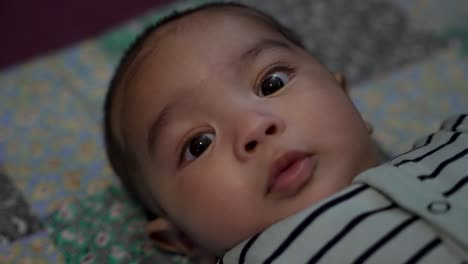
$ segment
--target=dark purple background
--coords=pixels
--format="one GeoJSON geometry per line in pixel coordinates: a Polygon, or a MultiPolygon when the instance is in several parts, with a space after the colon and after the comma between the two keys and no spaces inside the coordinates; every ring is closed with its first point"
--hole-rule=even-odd
{"type": "Polygon", "coordinates": [[[154,7],[170,2],[172,0],[79,0],[75,1],[53,0],[0,0],[0,69],[55,49],[64,47],[84,38],[92,37],[103,32],[113,26],[135,17],[154,7]]]}

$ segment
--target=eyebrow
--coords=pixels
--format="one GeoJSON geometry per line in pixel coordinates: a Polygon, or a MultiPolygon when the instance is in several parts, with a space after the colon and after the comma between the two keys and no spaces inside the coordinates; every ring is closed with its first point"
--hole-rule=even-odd
{"type": "MultiPolygon", "coordinates": [[[[153,154],[155,144],[159,141],[163,130],[170,124],[170,117],[175,108],[177,108],[180,102],[176,100],[173,102],[166,105],[161,111],[159,115],[155,118],[150,127],[148,133],[147,141],[148,151],[151,154],[153,154]]],[[[283,41],[272,39],[262,39],[256,43],[251,47],[241,54],[237,61],[241,62],[247,60],[252,61],[256,59],[263,51],[271,49],[285,49],[289,51],[293,51],[290,45],[283,41]]]]}
{"type": "Polygon", "coordinates": [[[255,60],[263,51],[271,49],[285,49],[289,51],[293,51],[292,50],[291,46],[287,43],[283,41],[275,39],[262,39],[250,48],[245,51],[240,57],[240,61],[251,60],[255,60]]]}
{"type": "Polygon", "coordinates": [[[161,133],[169,124],[170,118],[169,118],[171,113],[178,104],[178,100],[168,104],[162,109],[160,113],[150,127],[148,134],[148,143],[147,143],[149,154],[153,154],[154,147],[155,143],[159,141],[161,134],[161,133]]]}

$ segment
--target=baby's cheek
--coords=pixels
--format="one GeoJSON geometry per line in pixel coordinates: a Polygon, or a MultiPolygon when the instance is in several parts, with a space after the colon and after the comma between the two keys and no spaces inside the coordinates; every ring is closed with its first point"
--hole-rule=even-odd
{"type": "Polygon", "coordinates": [[[213,201],[207,209],[203,209],[197,210],[196,206],[193,207],[193,213],[189,225],[189,232],[194,240],[202,247],[214,253],[221,252],[232,247],[244,239],[244,237],[248,236],[248,232],[245,231],[246,227],[242,225],[243,219],[236,217],[237,213],[229,212],[228,211],[225,203],[220,203],[213,201]]]}
{"type": "Polygon", "coordinates": [[[247,167],[235,161],[231,153],[218,150],[218,152],[210,152],[191,167],[190,175],[183,175],[184,180],[178,184],[178,192],[182,193],[179,198],[181,203],[181,214],[186,224],[188,234],[206,248],[219,252],[232,247],[256,233],[261,225],[263,215],[262,211],[265,207],[263,189],[259,184],[261,180],[261,171],[252,171],[247,167]]]}
{"type": "Polygon", "coordinates": [[[238,243],[256,233],[254,214],[250,208],[246,208],[249,203],[241,198],[234,195],[230,195],[226,190],[219,189],[212,185],[210,185],[209,191],[203,192],[199,191],[195,192],[193,198],[189,201],[190,205],[186,207],[187,216],[188,232],[199,245],[213,252],[221,252],[236,245],[238,243]]]}

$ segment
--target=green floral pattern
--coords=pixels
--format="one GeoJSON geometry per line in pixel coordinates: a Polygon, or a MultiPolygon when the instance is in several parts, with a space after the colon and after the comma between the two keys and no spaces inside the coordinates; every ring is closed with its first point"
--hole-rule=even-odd
{"type": "Polygon", "coordinates": [[[64,254],[64,258],[67,263],[139,263],[147,259],[159,259],[158,263],[186,263],[190,260],[183,257],[159,251],[144,233],[146,220],[139,206],[133,203],[123,190],[116,186],[111,186],[105,191],[84,199],[62,204],[58,210],[45,219],[45,224],[57,248],[64,254]]]}

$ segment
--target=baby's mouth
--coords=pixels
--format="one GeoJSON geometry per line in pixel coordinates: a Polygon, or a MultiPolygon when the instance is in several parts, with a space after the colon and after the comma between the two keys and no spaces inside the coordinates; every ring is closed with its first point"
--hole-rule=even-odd
{"type": "Polygon", "coordinates": [[[269,179],[267,186],[266,194],[274,193],[278,193],[280,196],[285,197],[291,196],[298,192],[308,181],[312,175],[312,171],[316,165],[316,159],[314,155],[308,153],[297,151],[290,151],[285,153],[273,162],[270,172],[269,179]]]}

